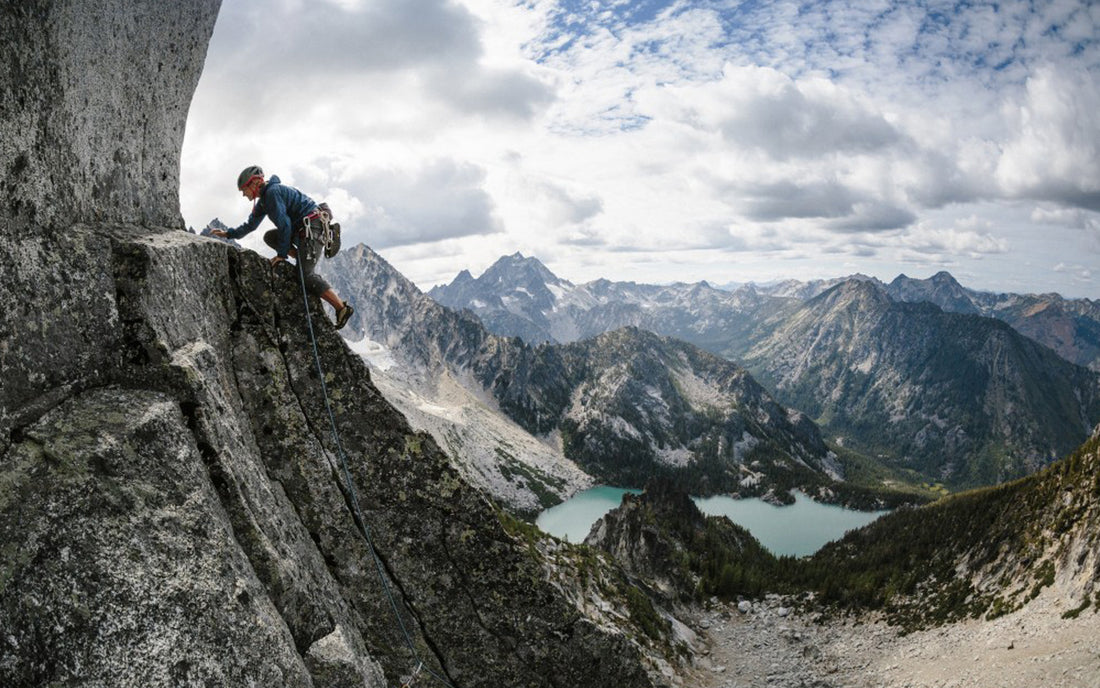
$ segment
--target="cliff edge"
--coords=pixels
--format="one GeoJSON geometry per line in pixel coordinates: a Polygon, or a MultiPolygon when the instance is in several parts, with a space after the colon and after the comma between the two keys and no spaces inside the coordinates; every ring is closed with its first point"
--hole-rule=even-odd
{"type": "Polygon", "coordinates": [[[75,2],[6,3],[0,11],[3,101],[0,125],[0,186],[3,190],[0,295],[8,306],[0,311],[0,627],[0,685],[177,685],[384,686],[405,680],[419,665],[452,686],[651,686],[637,645],[627,634],[585,615],[551,581],[544,561],[506,531],[495,506],[464,482],[429,436],[415,433],[376,390],[362,361],[347,349],[314,300],[309,304],[329,397],[356,495],[380,557],[375,561],[352,516],[351,495],[343,486],[295,270],[272,271],[263,257],[182,231],[178,203],[178,146],[219,3],[75,2]]]}

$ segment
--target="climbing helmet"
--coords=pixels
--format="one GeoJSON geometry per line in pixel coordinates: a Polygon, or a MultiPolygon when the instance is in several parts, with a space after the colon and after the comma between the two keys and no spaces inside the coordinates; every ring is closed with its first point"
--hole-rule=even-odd
{"type": "Polygon", "coordinates": [[[259,177],[262,179],[264,174],[261,167],[254,165],[250,165],[243,170],[238,177],[237,185],[239,190],[243,190],[246,185],[255,177],[259,177]]]}

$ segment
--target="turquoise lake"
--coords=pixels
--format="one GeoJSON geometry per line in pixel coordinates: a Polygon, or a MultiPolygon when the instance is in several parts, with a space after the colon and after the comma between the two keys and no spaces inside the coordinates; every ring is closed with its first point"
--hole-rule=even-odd
{"type": "MultiPolygon", "coordinates": [[[[693,499],[700,510],[707,515],[723,515],[750,531],[764,546],[776,555],[806,556],[815,552],[828,542],[842,537],[847,531],[861,527],[879,518],[887,511],[862,512],[815,502],[803,494],[795,491],[795,504],[787,506],[776,506],[757,499],[734,499],[723,496],[693,499]]],[[[582,542],[595,522],[605,514],[619,505],[624,492],[639,493],[639,490],[600,486],[583,491],[563,503],[541,512],[536,523],[544,532],[575,543],[582,542]]]]}

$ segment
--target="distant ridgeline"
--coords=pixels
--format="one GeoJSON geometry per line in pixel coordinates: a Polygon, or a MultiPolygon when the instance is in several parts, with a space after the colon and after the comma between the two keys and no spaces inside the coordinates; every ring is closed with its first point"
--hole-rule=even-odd
{"type": "Polygon", "coordinates": [[[433,288],[429,294],[447,307],[470,310],[497,334],[526,337],[533,342],[571,342],[630,325],[686,341],[744,365],[781,403],[805,412],[820,425],[824,436],[844,458],[847,448],[896,469],[912,469],[929,481],[942,481],[957,487],[990,484],[1028,474],[1080,446],[1100,419],[1100,304],[1087,300],[1066,301],[1055,295],[1030,296],[986,294],[965,289],[945,272],[923,281],[900,276],[888,285],[864,276],[809,283],[786,282],[767,289],[749,286],[730,292],[701,283],[658,286],[600,280],[577,286],[557,277],[536,260],[518,254],[501,258],[478,279],[463,271],[450,285],[433,288]]]}

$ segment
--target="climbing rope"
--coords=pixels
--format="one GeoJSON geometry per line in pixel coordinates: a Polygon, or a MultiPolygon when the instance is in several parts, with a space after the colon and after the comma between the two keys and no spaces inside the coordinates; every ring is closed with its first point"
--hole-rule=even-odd
{"type": "MultiPolygon", "coordinates": [[[[342,446],[331,405],[312,321],[301,256],[300,255],[296,261],[303,295],[304,308],[315,362],[333,438],[357,528],[363,537],[374,562],[382,586],[408,649],[418,664],[406,682],[402,684],[402,688],[410,688],[422,669],[429,675],[448,688],[454,688],[447,678],[433,671],[425,665],[415,646],[399,611],[396,600],[386,577],[384,565],[373,543],[367,522],[362,513],[357,494],[350,472],[346,455],[342,446]]],[[[305,240],[305,247],[299,247],[299,251],[312,249],[312,241],[305,240]]]]}

